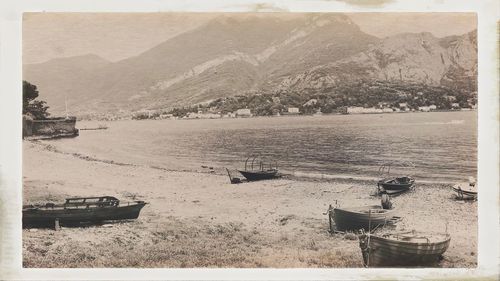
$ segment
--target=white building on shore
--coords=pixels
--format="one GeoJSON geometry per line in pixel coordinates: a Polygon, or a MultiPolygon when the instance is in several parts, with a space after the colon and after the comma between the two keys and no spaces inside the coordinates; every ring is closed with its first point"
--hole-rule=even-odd
{"type": "Polygon", "coordinates": [[[186,119],[216,119],[221,118],[221,116],[220,114],[210,113],[197,112],[199,113],[190,112],[192,113],[188,113],[186,117],[188,118],[186,119]]]}
{"type": "Polygon", "coordinates": [[[252,115],[251,110],[246,108],[244,109],[238,109],[235,114],[237,118],[238,117],[251,117],[252,115]]]}
{"type": "MultiPolygon", "coordinates": [[[[359,107],[348,107],[347,109],[347,113],[350,114],[367,114],[380,113],[384,113],[384,110],[382,109],[378,109],[373,107],[369,108],[359,107]]],[[[388,111],[386,112],[392,112],[392,109],[387,108],[388,111]]]]}

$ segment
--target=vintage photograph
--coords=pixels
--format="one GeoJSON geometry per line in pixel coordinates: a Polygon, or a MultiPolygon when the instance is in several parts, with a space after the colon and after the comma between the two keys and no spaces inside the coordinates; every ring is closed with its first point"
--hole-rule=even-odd
{"type": "Polygon", "coordinates": [[[23,14],[22,31],[23,128],[22,261],[23,268],[306,268],[419,267],[476,268],[478,251],[477,198],[478,71],[477,16],[473,13],[73,13],[38,12],[23,14]]]}

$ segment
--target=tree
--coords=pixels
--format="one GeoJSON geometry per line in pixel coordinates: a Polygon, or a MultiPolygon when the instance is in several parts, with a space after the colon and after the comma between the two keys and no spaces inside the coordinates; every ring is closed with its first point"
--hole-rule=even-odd
{"type": "Polygon", "coordinates": [[[24,80],[23,81],[23,114],[31,114],[36,119],[45,119],[50,115],[47,111],[48,107],[45,101],[36,100],[39,95],[39,92],[36,86],[24,80]]]}

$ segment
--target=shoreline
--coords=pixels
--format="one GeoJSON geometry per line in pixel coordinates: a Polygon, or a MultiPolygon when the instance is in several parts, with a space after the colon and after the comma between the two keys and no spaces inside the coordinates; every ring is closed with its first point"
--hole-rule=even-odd
{"type": "MultiPolygon", "coordinates": [[[[89,161],[111,164],[121,166],[129,166],[149,168],[170,172],[188,172],[204,174],[212,174],[224,176],[225,174],[227,177],[226,167],[220,167],[214,166],[209,169],[203,165],[200,166],[201,169],[196,170],[192,169],[178,169],[162,167],[154,165],[145,165],[130,163],[120,162],[112,160],[97,158],[79,153],[67,152],[60,150],[54,145],[44,141],[50,141],[52,139],[27,139],[28,142],[39,146],[45,150],[65,155],[69,155],[82,160],[89,161]]],[[[378,181],[378,177],[363,176],[357,175],[348,175],[332,174],[316,173],[297,171],[296,171],[282,173],[283,178],[292,180],[307,181],[353,181],[361,183],[372,183],[378,181]]],[[[419,183],[427,184],[446,185],[450,187],[456,183],[450,180],[446,181],[434,180],[425,180],[419,179],[419,183]]]]}
{"type": "Polygon", "coordinates": [[[477,112],[477,108],[475,109],[464,108],[462,109],[458,109],[423,111],[410,111],[388,112],[375,112],[353,113],[333,113],[311,114],[292,114],[270,115],[254,115],[250,116],[230,117],[206,118],[186,118],[180,117],[170,118],[154,118],[134,119],[131,114],[124,117],[120,117],[112,116],[110,120],[106,118],[100,118],[93,119],[87,118],[79,119],[77,114],[78,121],[93,122],[105,122],[124,121],[129,120],[136,121],[159,120],[208,120],[231,119],[241,119],[264,118],[272,118],[295,117],[309,117],[334,116],[357,115],[375,115],[398,114],[425,113],[431,113],[454,112],[468,112],[472,111],[477,112]]]}
{"type": "MultiPolygon", "coordinates": [[[[340,206],[368,205],[379,204],[380,198],[371,195],[376,186],[373,182],[344,179],[322,180],[280,179],[231,185],[226,175],[180,171],[171,171],[142,166],[120,165],[124,163],[95,161],[69,153],[58,153],[31,142],[23,142],[23,203],[59,201],[71,196],[112,195],[124,200],[133,197],[148,202],[137,220],[78,228],[62,228],[61,232],[48,229],[23,229],[23,266],[28,267],[263,267],[281,268],[312,267],[363,267],[358,241],[350,234],[328,234],[328,217],[322,214],[337,201],[340,206]]],[[[396,197],[392,200],[403,220],[394,228],[386,231],[417,230],[448,231],[452,236],[451,245],[438,267],[477,267],[477,202],[459,203],[452,199],[451,190],[444,185],[419,184],[414,191],[396,197]],[[441,214],[438,210],[448,210],[441,214]]]]}

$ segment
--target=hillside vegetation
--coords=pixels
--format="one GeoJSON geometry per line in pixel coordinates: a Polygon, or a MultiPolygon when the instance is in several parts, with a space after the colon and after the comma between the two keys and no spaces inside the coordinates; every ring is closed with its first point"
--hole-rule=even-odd
{"type": "Polygon", "coordinates": [[[462,108],[469,108],[476,104],[477,98],[476,93],[470,94],[467,90],[457,91],[441,86],[432,86],[421,83],[409,83],[403,84],[396,81],[371,81],[362,80],[326,88],[323,88],[301,92],[287,91],[282,91],[275,93],[259,93],[220,98],[208,103],[176,108],[167,112],[180,117],[186,116],[190,112],[211,112],[224,114],[234,112],[242,108],[249,108],[253,115],[267,116],[286,113],[289,107],[299,108],[301,114],[330,113],[344,112],[345,107],[386,108],[401,108],[400,104],[405,104],[405,108],[416,110],[420,107],[434,105],[439,110],[446,110],[454,108],[453,104],[457,104],[462,108]]]}

